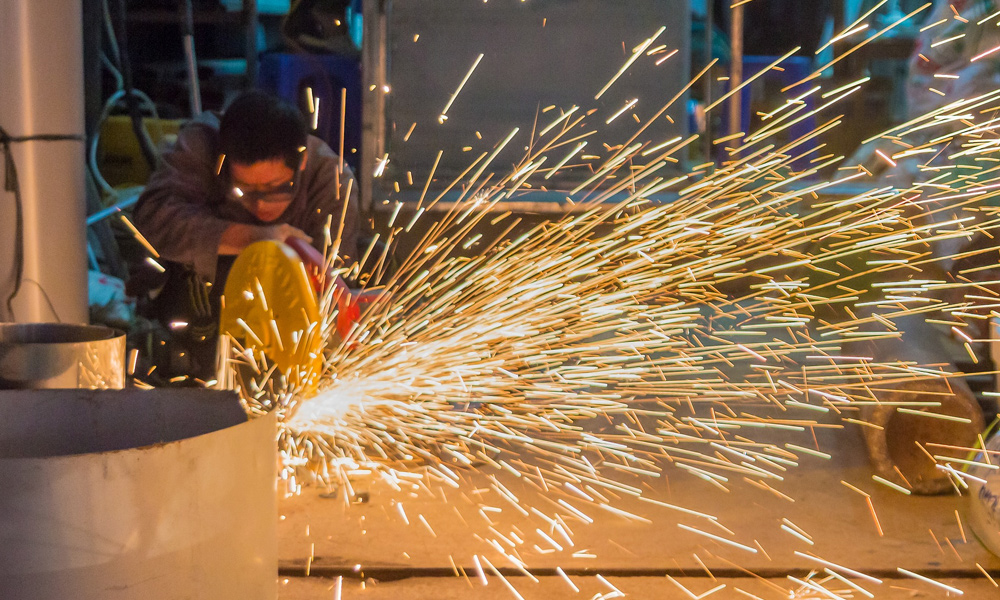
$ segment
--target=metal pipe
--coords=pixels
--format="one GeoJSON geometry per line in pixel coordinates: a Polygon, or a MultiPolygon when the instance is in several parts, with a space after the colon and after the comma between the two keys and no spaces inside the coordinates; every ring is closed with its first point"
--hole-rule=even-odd
{"type": "MultiPolygon", "coordinates": [[[[985,426],[981,408],[965,381],[958,376],[947,378],[930,376],[926,379],[907,381],[891,386],[881,386],[873,394],[878,403],[863,407],[861,433],[873,468],[878,475],[905,487],[918,494],[937,494],[952,491],[952,484],[947,474],[936,467],[936,463],[927,453],[963,458],[966,450],[950,450],[933,444],[942,444],[955,448],[972,448],[985,426]],[[921,402],[935,405],[922,409],[930,413],[948,415],[949,419],[934,418],[897,410],[901,406],[921,402]]],[[[872,364],[904,361],[920,365],[948,365],[940,369],[950,372],[956,371],[946,355],[944,335],[926,322],[920,314],[894,319],[894,324],[901,332],[899,337],[844,344],[842,351],[845,355],[870,357],[872,364]]],[[[873,324],[874,331],[881,329],[873,324]]]]}
{"type": "Polygon", "coordinates": [[[86,225],[89,227],[111,216],[120,212],[124,209],[133,206],[137,201],[141,193],[138,191],[125,199],[111,206],[96,212],[86,218],[86,225]]]}
{"type": "Polygon", "coordinates": [[[359,179],[361,207],[363,212],[370,212],[374,204],[374,172],[377,161],[383,157],[385,146],[385,87],[387,83],[387,11],[391,10],[388,0],[371,0],[363,3],[363,15],[364,33],[362,43],[361,69],[362,73],[362,136],[359,179]]]}
{"type": "Polygon", "coordinates": [[[245,51],[247,63],[247,85],[248,89],[254,89],[257,85],[259,62],[257,48],[258,14],[257,0],[243,0],[243,6],[245,23],[246,47],[245,51]]]}
{"type": "Polygon", "coordinates": [[[99,389],[122,389],[125,383],[125,333],[105,327],[46,323],[0,324],[0,389],[65,389],[76,388],[99,389]]]}
{"type": "Polygon", "coordinates": [[[138,97],[133,88],[132,77],[132,71],[129,53],[127,11],[126,0],[118,0],[117,23],[117,34],[120,38],[119,47],[124,97],[131,121],[133,132],[137,139],[143,156],[151,170],[156,168],[158,158],[156,150],[148,134],[142,124],[142,116],[138,97]]]}
{"type": "Polygon", "coordinates": [[[0,498],[0,598],[35,600],[70,598],[77,600],[226,600],[274,600],[277,596],[276,413],[248,420],[235,394],[201,389],[112,390],[76,390],[0,391],[5,418],[0,422],[0,478],[6,487],[0,498]]]}

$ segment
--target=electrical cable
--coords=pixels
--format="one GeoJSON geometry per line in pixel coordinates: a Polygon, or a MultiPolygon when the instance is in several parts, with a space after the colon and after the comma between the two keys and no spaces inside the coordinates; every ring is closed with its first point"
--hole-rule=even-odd
{"type": "Polygon", "coordinates": [[[6,300],[6,307],[13,318],[13,300],[19,292],[24,278],[24,238],[23,205],[15,160],[13,155],[12,144],[33,141],[45,141],[49,142],[62,141],[85,141],[83,136],[79,135],[53,134],[40,134],[24,136],[12,136],[0,126],[0,148],[3,152],[5,157],[5,190],[14,194],[15,208],[14,288],[6,300]]]}
{"type": "MultiPolygon", "coordinates": [[[[97,153],[101,132],[101,127],[110,114],[114,107],[120,103],[126,94],[125,90],[119,89],[105,103],[92,134],[88,150],[88,164],[92,174],[101,189],[113,198],[117,198],[119,194],[106,180],[100,172],[97,159],[97,153]]],[[[132,94],[142,100],[144,108],[148,110],[155,123],[159,123],[159,114],[154,102],[144,93],[138,90],[132,90],[132,94]]],[[[145,124],[143,124],[143,131],[145,131],[145,124]]],[[[160,132],[162,138],[162,128],[160,132]]]]}
{"type": "MultiPolygon", "coordinates": [[[[111,57],[105,52],[101,51],[101,62],[114,78],[116,86],[115,91],[105,103],[94,127],[91,139],[88,145],[87,160],[89,169],[100,189],[111,198],[110,204],[114,204],[119,199],[119,192],[103,177],[98,164],[97,153],[102,127],[111,112],[125,97],[125,82],[121,67],[122,61],[108,0],[102,0],[102,8],[106,39],[110,48],[111,57]]],[[[159,124],[159,115],[155,103],[143,91],[132,88],[131,93],[142,99],[142,106],[147,110],[155,123],[159,124]]],[[[151,142],[146,124],[142,123],[143,136],[151,142]]],[[[143,137],[139,137],[140,148],[143,143],[143,137]]],[[[162,138],[162,129],[159,134],[162,138]]]]}
{"type": "Polygon", "coordinates": [[[116,83],[116,90],[122,90],[124,87],[124,81],[120,72],[108,58],[105,52],[101,52],[101,60],[102,64],[111,74],[114,78],[116,83]]]}
{"type": "Polygon", "coordinates": [[[107,40],[111,49],[114,60],[120,71],[121,63],[121,57],[113,23],[111,18],[111,14],[107,0],[102,0],[102,8],[105,31],[107,40]]]}

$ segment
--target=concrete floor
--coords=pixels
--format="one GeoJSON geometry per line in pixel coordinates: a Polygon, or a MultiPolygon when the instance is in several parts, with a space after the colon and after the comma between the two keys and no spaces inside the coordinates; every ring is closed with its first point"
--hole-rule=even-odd
{"type": "MultiPolygon", "coordinates": [[[[608,582],[627,597],[651,599],[744,598],[742,599],[789,597],[782,589],[789,588],[789,581],[782,579],[756,579],[748,576],[740,578],[676,578],[672,581],[662,577],[607,577],[608,582]]],[[[518,597],[495,579],[487,586],[453,578],[415,578],[399,581],[362,584],[358,581],[344,580],[340,597],[346,600],[364,599],[371,600],[441,600],[455,598],[466,598],[478,600],[505,600],[518,597]]],[[[959,597],[974,600],[996,599],[1000,591],[987,581],[963,579],[940,579],[940,583],[963,590],[963,595],[950,595],[945,590],[904,580],[886,582],[877,592],[876,598],[888,600],[959,597]]],[[[564,580],[554,577],[545,577],[534,583],[522,577],[511,583],[524,599],[541,598],[546,600],[593,599],[611,593],[607,598],[616,597],[611,587],[593,578],[573,578],[580,591],[575,593],[564,580]]],[[[337,580],[312,578],[283,578],[279,590],[281,600],[306,600],[336,598],[337,580]]],[[[865,598],[859,591],[849,596],[850,586],[844,584],[829,587],[843,598],[865,598]]],[[[796,598],[831,598],[816,593],[796,598]]]]}
{"type": "MultiPolygon", "coordinates": [[[[647,598],[696,598],[711,591],[721,598],[830,598],[819,594],[789,596],[800,585],[787,577],[801,578],[824,566],[806,554],[861,572],[882,582],[853,578],[878,598],[943,598],[951,595],[945,588],[904,575],[897,568],[917,572],[964,592],[963,598],[1000,599],[1000,589],[981,570],[1000,582],[1000,559],[987,552],[970,531],[964,515],[967,497],[909,497],[873,482],[856,429],[816,429],[818,446],[834,455],[831,461],[807,456],[774,487],[782,494],[735,481],[726,493],[677,469],[665,468],[663,478],[618,479],[643,488],[643,496],[711,514],[731,533],[702,519],[625,496],[614,506],[649,519],[648,523],[577,503],[595,522],[568,521],[574,546],[556,550],[533,533],[545,521],[523,517],[514,507],[484,493],[491,474],[469,471],[459,490],[431,484],[435,497],[372,483],[367,488],[371,501],[347,506],[341,497],[330,499],[309,488],[280,502],[279,546],[282,600],[335,597],[336,577],[343,576],[342,598],[517,598],[609,598],[614,586],[629,596],[647,598]],[[487,540],[512,539],[512,533],[530,541],[516,549],[538,582],[516,569],[487,540]],[[476,557],[484,557],[507,577],[515,592],[489,570],[485,588],[477,576],[476,557]],[[756,551],[720,543],[680,528],[681,523],[754,547],[756,551]],[[785,518],[811,537],[811,544],[781,528],[785,518]],[[869,493],[882,530],[881,536],[866,499],[843,481],[869,493]],[[557,567],[568,573],[579,594],[560,576],[557,567]],[[453,563],[468,573],[468,578],[454,575],[453,563]],[[480,503],[494,507],[480,512],[480,503]]],[[[507,472],[494,475],[515,494],[521,507],[552,507],[545,495],[507,472]]],[[[843,583],[827,585],[845,598],[866,597],[843,583]]]]}

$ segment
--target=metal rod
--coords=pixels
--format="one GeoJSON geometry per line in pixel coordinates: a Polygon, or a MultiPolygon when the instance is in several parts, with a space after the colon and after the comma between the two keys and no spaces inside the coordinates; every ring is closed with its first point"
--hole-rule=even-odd
{"type": "Polygon", "coordinates": [[[376,163],[383,155],[385,146],[385,88],[387,81],[387,13],[391,9],[387,0],[376,0],[363,2],[363,14],[364,32],[362,44],[362,135],[360,165],[359,179],[361,208],[363,212],[370,212],[374,204],[375,184],[373,175],[376,163]]]}
{"type": "Polygon", "coordinates": [[[258,61],[257,42],[258,20],[258,8],[256,0],[243,0],[243,5],[245,25],[246,45],[245,49],[247,65],[247,83],[248,89],[252,89],[256,87],[258,76],[258,61]]]}
{"type": "MultiPolygon", "coordinates": [[[[703,56],[706,65],[711,63],[713,56],[714,30],[714,0],[706,0],[705,4],[704,33],[704,42],[705,46],[703,56]]],[[[711,161],[713,155],[711,127],[711,119],[705,114],[704,146],[705,161],[711,161]]],[[[708,106],[712,101],[712,92],[713,80],[711,73],[707,73],[703,81],[703,98],[704,106],[708,106]]]]}
{"type": "Polygon", "coordinates": [[[182,16],[182,37],[189,87],[189,103],[192,117],[196,117],[202,113],[202,107],[199,80],[197,70],[197,61],[194,42],[194,29],[192,0],[184,0],[181,6],[182,16]]]}
{"type": "MultiPolygon", "coordinates": [[[[731,44],[730,89],[734,89],[742,84],[743,76],[743,5],[731,6],[730,36],[731,44]]],[[[742,112],[742,92],[732,95],[729,106],[729,135],[740,132],[742,112]]]]}

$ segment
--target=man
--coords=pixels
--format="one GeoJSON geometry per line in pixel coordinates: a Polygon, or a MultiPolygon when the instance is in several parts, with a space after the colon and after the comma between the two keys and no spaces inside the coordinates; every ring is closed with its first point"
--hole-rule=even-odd
{"type": "Polygon", "coordinates": [[[303,115],[294,107],[261,91],[251,91],[235,99],[222,116],[208,112],[182,127],[175,145],[165,154],[138,201],[134,215],[135,225],[168,264],[167,282],[147,312],[165,324],[178,321],[187,323],[188,332],[179,332],[184,345],[201,345],[188,348],[195,364],[190,370],[203,374],[210,373],[218,318],[218,298],[233,260],[246,246],[261,240],[283,241],[293,237],[310,241],[321,251],[328,219],[332,218],[332,235],[336,236],[342,214],[344,219],[340,258],[346,264],[357,258],[357,239],[359,230],[358,187],[348,166],[340,173],[340,158],[321,140],[308,134],[303,115]],[[205,292],[203,283],[211,284],[211,297],[205,292]]]}
{"type": "Polygon", "coordinates": [[[334,236],[342,213],[343,202],[348,202],[344,223],[341,257],[346,263],[355,258],[359,226],[358,187],[348,166],[339,174],[340,159],[321,139],[308,135],[304,119],[297,109],[263,92],[251,91],[235,99],[221,119],[214,113],[206,113],[180,130],[175,146],[165,154],[138,201],[134,214],[136,226],[165,260],[192,267],[204,280],[218,284],[217,269],[220,257],[235,256],[252,242],[297,237],[311,241],[323,239],[323,229],[329,216],[333,217],[334,236]]]}

